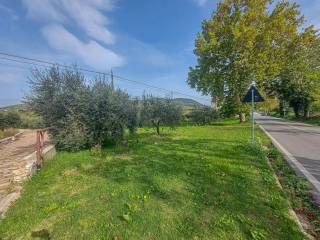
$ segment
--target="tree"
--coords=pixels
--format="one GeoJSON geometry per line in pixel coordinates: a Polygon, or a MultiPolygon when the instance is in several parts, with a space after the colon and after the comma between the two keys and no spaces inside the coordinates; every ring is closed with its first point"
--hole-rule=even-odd
{"type": "Polygon", "coordinates": [[[30,81],[31,92],[27,97],[27,102],[36,113],[42,117],[46,126],[53,127],[50,133],[55,141],[58,148],[73,151],[97,145],[101,145],[111,140],[116,142],[122,139],[126,128],[130,128],[132,133],[135,129],[136,122],[134,119],[136,115],[134,104],[126,93],[120,90],[115,90],[104,78],[98,77],[92,83],[88,84],[84,76],[76,69],[63,71],[56,67],[43,71],[35,70],[30,81]]]}
{"type": "Polygon", "coordinates": [[[160,125],[162,124],[167,125],[173,128],[177,126],[180,122],[182,118],[182,108],[178,105],[174,103],[171,99],[164,99],[146,95],[144,94],[142,99],[141,120],[144,125],[151,125],[156,128],[156,131],[159,136],[160,132],[160,125]]]}
{"type": "Polygon", "coordinates": [[[302,28],[305,23],[304,18],[300,13],[298,4],[283,0],[272,6],[273,1],[263,0],[250,1],[244,0],[225,0],[218,4],[217,11],[213,13],[212,18],[203,22],[202,30],[195,42],[195,53],[198,59],[198,64],[190,70],[188,80],[189,85],[206,94],[210,94],[221,99],[222,108],[231,115],[238,111],[240,122],[244,121],[243,114],[246,110],[241,100],[246,91],[249,84],[252,80],[256,81],[259,87],[265,91],[268,97],[278,97],[281,109],[288,103],[294,108],[297,115],[303,109],[306,116],[315,95],[313,91],[317,86],[319,59],[319,42],[317,34],[312,27],[302,28]]]}
{"type": "Polygon", "coordinates": [[[315,30],[311,27],[308,27],[294,37],[288,46],[285,52],[286,57],[275,83],[277,94],[293,108],[296,118],[301,117],[301,111],[306,119],[309,115],[309,112],[311,105],[318,93],[318,90],[320,86],[320,68],[319,70],[320,62],[320,41],[315,30]]]}
{"type": "Polygon", "coordinates": [[[313,26],[305,27],[305,21],[304,16],[300,13],[298,4],[287,1],[281,1],[276,4],[269,17],[268,25],[272,34],[272,44],[268,55],[270,59],[274,70],[272,75],[265,79],[262,84],[266,92],[279,100],[280,115],[284,116],[285,106],[289,105],[293,108],[297,118],[302,110],[306,117],[309,111],[310,106],[314,99],[317,95],[316,90],[319,86],[319,55],[319,37],[313,26]]]}
{"type": "Polygon", "coordinates": [[[261,82],[265,77],[268,66],[268,61],[267,50],[272,43],[269,39],[270,32],[266,26],[268,18],[267,12],[270,2],[269,0],[246,1],[247,0],[226,0],[218,4],[217,9],[213,14],[212,18],[203,22],[202,30],[195,42],[195,48],[194,52],[197,57],[198,63],[194,68],[190,68],[188,82],[190,86],[206,94],[217,97],[222,100],[222,106],[232,99],[233,105],[233,110],[239,114],[240,123],[246,119],[244,113],[246,108],[241,101],[246,92],[251,81],[261,82]]]}

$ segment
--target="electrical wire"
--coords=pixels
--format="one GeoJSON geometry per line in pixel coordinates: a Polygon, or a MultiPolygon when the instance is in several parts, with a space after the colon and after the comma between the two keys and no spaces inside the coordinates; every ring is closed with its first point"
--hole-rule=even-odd
{"type": "MultiPolygon", "coordinates": [[[[0,52],[0,56],[1,55],[6,57],[0,57],[0,59],[11,61],[19,63],[32,65],[35,66],[43,67],[47,68],[51,66],[55,66],[60,67],[66,69],[76,69],[83,72],[91,73],[110,76],[113,74],[110,73],[102,72],[84,68],[76,66],[71,66],[58,63],[51,62],[49,61],[32,58],[3,52],[0,52]],[[18,60],[21,59],[23,60],[18,60]]],[[[201,100],[210,102],[210,99],[205,98],[203,97],[193,96],[179,91],[175,91],[169,90],[165,88],[160,87],[149,84],[139,81],[130,79],[116,75],[113,75],[113,77],[119,80],[141,85],[158,90],[172,94],[175,94],[201,100]]]]}

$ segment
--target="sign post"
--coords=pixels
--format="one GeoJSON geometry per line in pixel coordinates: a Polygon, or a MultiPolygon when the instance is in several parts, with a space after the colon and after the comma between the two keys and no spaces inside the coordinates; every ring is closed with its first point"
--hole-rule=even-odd
{"type": "Polygon", "coordinates": [[[252,88],[251,91],[251,97],[252,113],[252,127],[251,134],[252,144],[254,144],[254,88],[252,88]]]}
{"type": "Polygon", "coordinates": [[[247,103],[251,103],[252,110],[251,113],[251,118],[252,122],[251,129],[251,141],[253,145],[254,143],[254,110],[255,106],[254,103],[257,102],[264,102],[264,99],[258,91],[255,86],[255,84],[256,83],[252,82],[251,86],[246,95],[243,101],[243,102],[247,103]]]}

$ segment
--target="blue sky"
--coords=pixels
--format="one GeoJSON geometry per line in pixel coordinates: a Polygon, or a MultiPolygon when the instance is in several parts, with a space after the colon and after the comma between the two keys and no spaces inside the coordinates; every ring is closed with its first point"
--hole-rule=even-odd
{"type": "MultiPolygon", "coordinates": [[[[86,68],[109,72],[112,67],[116,75],[158,86],[175,91],[183,92],[193,96],[202,96],[189,88],[186,82],[188,67],[195,64],[195,58],[192,52],[194,39],[201,27],[201,20],[209,18],[218,1],[214,0],[0,0],[0,52],[4,52],[67,64],[77,64],[86,68]]],[[[0,106],[19,102],[28,90],[27,80],[30,75],[30,66],[0,59],[0,106]]],[[[297,0],[309,23],[320,27],[320,0],[297,0]]],[[[145,87],[116,80],[116,86],[125,89],[132,95],[140,95],[145,87]]],[[[150,93],[161,95],[166,94],[150,89],[145,89],[150,93]]],[[[183,97],[178,94],[173,97],[183,97]]]]}

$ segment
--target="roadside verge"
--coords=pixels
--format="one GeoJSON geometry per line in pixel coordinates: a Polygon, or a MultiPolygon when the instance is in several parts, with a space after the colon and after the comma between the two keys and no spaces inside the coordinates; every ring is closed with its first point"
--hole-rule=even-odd
{"type": "Polygon", "coordinates": [[[291,213],[299,222],[300,226],[308,235],[312,235],[316,239],[320,239],[320,209],[317,201],[319,192],[316,188],[317,184],[314,185],[311,183],[316,183],[313,178],[314,178],[283,146],[266,131],[263,127],[259,125],[260,129],[268,136],[272,144],[266,147],[267,155],[267,160],[270,166],[276,174],[277,181],[288,199],[291,209],[291,213]],[[311,176],[313,182],[306,178],[311,176]]]}

